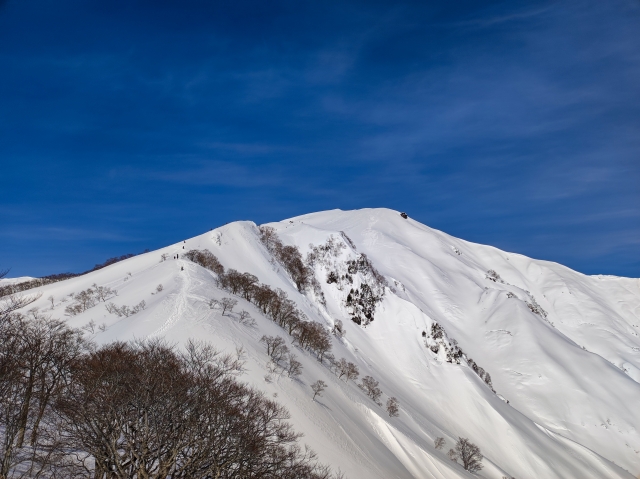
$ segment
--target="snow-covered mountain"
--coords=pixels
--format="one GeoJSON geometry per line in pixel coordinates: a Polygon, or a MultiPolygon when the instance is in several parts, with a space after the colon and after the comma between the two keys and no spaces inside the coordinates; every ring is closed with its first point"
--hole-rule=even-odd
{"type": "Polygon", "coordinates": [[[177,344],[193,338],[209,341],[225,352],[244,347],[247,372],[242,378],[289,408],[294,426],[323,461],[352,479],[466,478],[475,477],[445,455],[460,435],[481,447],[484,468],[477,475],[488,478],[633,478],[640,474],[640,279],[584,275],[558,264],[538,260],[457,239],[386,209],[318,212],[271,224],[284,244],[297,246],[305,258],[309,252],[319,287],[300,294],[289,274],[261,242],[259,227],[249,221],[232,223],[174,245],[126,260],[94,272],[33,290],[43,294],[33,306],[76,327],[84,327],[97,343],[161,336],[177,344]],[[190,249],[211,250],[225,268],[253,274],[263,283],[283,290],[309,318],[331,328],[341,319],[347,335],[332,338],[332,355],[357,364],[361,377],[368,375],[379,381],[383,402],[393,395],[400,403],[400,417],[391,417],[353,382],[338,378],[326,362],[293,344],[290,336],[253,304],[235,295],[238,304],[230,315],[210,306],[210,300],[234,296],[216,286],[216,274],[181,256],[190,249]],[[262,335],[283,336],[304,367],[301,376],[294,380],[270,367],[262,335]],[[102,302],[76,315],[65,315],[65,309],[74,302],[71,296],[95,285],[116,289],[119,295],[108,301],[118,307],[143,304],[134,315],[124,316],[102,302]],[[329,387],[312,401],[311,382],[323,379],[329,387]],[[246,309],[257,322],[252,327],[237,320],[239,311],[246,309]],[[434,439],[444,437],[445,448],[435,449],[434,439]]]}

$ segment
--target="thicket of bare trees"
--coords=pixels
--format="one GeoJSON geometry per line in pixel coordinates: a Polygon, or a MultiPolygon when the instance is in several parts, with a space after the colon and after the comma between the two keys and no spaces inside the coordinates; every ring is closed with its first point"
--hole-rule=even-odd
{"type": "Polygon", "coordinates": [[[260,239],[272,256],[278,260],[286,270],[295,283],[299,291],[303,292],[313,285],[316,280],[312,269],[306,265],[300,252],[296,246],[285,246],[279,238],[274,228],[264,226],[260,228],[260,239]]]}
{"type": "Polygon", "coordinates": [[[217,274],[221,274],[224,273],[224,268],[215,255],[213,255],[210,251],[205,249],[206,250],[191,250],[183,254],[183,256],[191,261],[200,265],[212,271],[217,274]]]}
{"type": "MultiPolygon", "coordinates": [[[[92,287],[71,295],[73,303],[65,308],[65,315],[74,316],[83,312],[95,306],[100,302],[104,302],[118,295],[118,291],[107,287],[98,285],[94,283],[92,287]]],[[[113,303],[108,303],[112,306],[107,305],[107,309],[112,312],[113,303]]],[[[51,301],[53,309],[54,301],[51,301]]],[[[134,312],[125,315],[136,314],[134,312]]],[[[117,314],[120,316],[124,315],[124,314],[117,314]]],[[[124,307],[128,310],[130,308],[124,307]]]]}
{"type": "MultiPolygon", "coordinates": [[[[267,317],[275,322],[291,335],[298,345],[315,353],[321,363],[332,349],[331,334],[319,322],[309,321],[305,315],[297,309],[294,301],[290,300],[285,292],[279,289],[273,289],[267,285],[259,283],[259,278],[249,273],[242,273],[230,268],[226,273],[218,274],[217,283],[219,287],[252,303],[267,317]]],[[[224,307],[224,311],[229,310],[221,303],[230,299],[225,298],[219,302],[213,300],[211,304],[218,303],[224,307]]]]}
{"type": "MultiPolygon", "coordinates": [[[[30,319],[4,308],[0,318],[0,402],[0,478],[33,476],[38,472],[52,471],[52,462],[61,460],[60,440],[53,415],[52,406],[65,389],[73,362],[87,350],[88,346],[82,338],[81,332],[67,328],[63,322],[43,317],[35,312],[30,319]]],[[[10,306],[23,303],[29,299],[13,297],[10,306]]]]}
{"type": "Polygon", "coordinates": [[[160,341],[125,343],[117,342],[98,347],[84,340],[81,332],[67,327],[64,323],[37,315],[28,318],[12,310],[21,298],[14,298],[13,302],[1,308],[0,319],[0,478],[29,477],[55,478],[92,477],[98,479],[220,478],[225,479],[289,478],[325,479],[333,477],[328,468],[318,464],[314,453],[297,445],[299,436],[287,421],[289,417],[286,410],[257,391],[239,382],[236,377],[242,372],[242,361],[236,356],[222,356],[206,344],[191,342],[182,352],[160,341]]]}
{"type": "Polygon", "coordinates": [[[128,317],[132,315],[136,314],[146,308],[146,301],[143,300],[132,308],[126,305],[118,306],[113,303],[106,304],[106,308],[109,313],[115,314],[119,317],[128,317]]]}

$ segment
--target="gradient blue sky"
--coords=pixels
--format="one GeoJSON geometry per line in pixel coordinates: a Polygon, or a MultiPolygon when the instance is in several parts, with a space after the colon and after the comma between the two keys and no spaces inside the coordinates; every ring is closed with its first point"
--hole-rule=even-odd
{"type": "Polygon", "coordinates": [[[582,272],[640,277],[640,2],[636,0],[521,2],[275,1],[153,0],[0,0],[0,267],[12,267],[11,276],[83,271],[111,256],[160,247],[234,220],[247,219],[262,223],[318,210],[387,207],[404,211],[417,220],[461,238],[568,265],[582,272]]]}

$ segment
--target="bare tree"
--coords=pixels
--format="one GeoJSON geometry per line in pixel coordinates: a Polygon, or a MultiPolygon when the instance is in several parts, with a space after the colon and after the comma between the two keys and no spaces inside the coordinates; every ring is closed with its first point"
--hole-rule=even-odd
{"type": "MultiPolygon", "coordinates": [[[[104,302],[114,296],[115,296],[114,290],[108,287],[103,286],[99,286],[95,283],[91,286],[93,286],[93,293],[98,300],[104,302]]],[[[89,291],[91,290],[86,290],[89,291]]]]}
{"type": "Polygon", "coordinates": [[[87,290],[80,291],[80,292],[74,295],[74,300],[82,307],[81,311],[85,311],[96,305],[95,291],[89,287],[87,290]]]}
{"type": "Polygon", "coordinates": [[[22,296],[15,294],[9,294],[11,295],[4,296],[0,298],[0,323],[7,321],[17,311],[34,302],[42,296],[39,294],[26,296],[22,296]]]}
{"type": "Polygon", "coordinates": [[[322,396],[322,392],[326,389],[327,385],[324,381],[320,380],[319,380],[312,384],[311,383],[311,387],[314,393],[312,400],[315,400],[315,397],[318,395],[322,396]]]}
{"type": "Polygon", "coordinates": [[[51,436],[43,425],[48,419],[47,415],[53,402],[69,378],[70,366],[83,351],[85,344],[79,331],[68,328],[63,322],[40,316],[28,320],[15,314],[8,322],[0,325],[0,410],[0,477],[7,478],[11,471],[30,471],[36,474],[52,456],[54,444],[50,441],[51,436]]]}
{"type": "Polygon", "coordinates": [[[434,447],[438,450],[442,450],[446,443],[444,438],[442,437],[436,437],[436,438],[434,441],[434,447]]]}
{"type": "Polygon", "coordinates": [[[344,376],[346,381],[350,380],[350,379],[355,381],[359,375],[359,371],[357,367],[354,363],[348,362],[343,357],[336,363],[336,367],[339,374],[339,379],[344,376]]]}
{"type": "Polygon", "coordinates": [[[318,360],[322,362],[325,354],[331,350],[331,338],[328,332],[320,323],[313,321],[300,321],[293,333],[293,336],[300,346],[314,351],[318,357],[318,360]]]}
{"type": "Polygon", "coordinates": [[[296,377],[300,375],[302,371],[302,364],[299,362],[294,354],[290,353],[288,356],[288,360],[287,371],[289,377],[296,377]]]}
{"type": "Polygon", "coordinates": [[[396,398],[394,397],[390,397],[387,402],[386,404],[386,408],[388,413],[390,417],[398,417],[399,415],[399,404],[396,398]]]}
{"type": "Polygon", "coordinates": [[[252,326],[255,325],[255,320],[251,317],[250,313],[245,310],[242,310],[239,314],[238,318],[240,323],[248,326],[252,326]]]}
{"type": "Polygon", "coordinates": [[[222,316],[224,316],[226,311],[227,311],[231,312],[236,305],[237,305],[238,301],[232,298],[223,298],[220,300],[220,304],[222,308],[222,316]]]}
{"type": "Polygon", "coordinates": [[[483,456],[478,446],[472,443],[466,438],[459,437],[457,443],[456,441],[455,450],[457,456],[462,462],[464,469],[470,472],[474,473],[479,471],[483,468],[482,464],[483,456]]]}
{"type": "Polygon", "coordinates": [[[382,392],[378,387],[379,382],[370,376],[366,376],[361,380],[360,388],[364,390],[367,395],[375,402],[380,405],[379,399],[382,394],[382,392]]]}
{"type": "Polygon", "coordinates": [[[277,363],[285,357],[289,351],[289,349],[286,345],[286,341],[282,337],[278,336],[268,336],[264,335],[259,341],[264,342],[267,348],[267,353],[272,360],[277,363]]]}
{"type": "Polygon", "coordinates": [[[54,307],[54,302],[55,300],[53,295],[50,295],[47,299],[51,304],[51,309],[55,308],[54,307]]]}
{"type": "Polygon", "coordinates": [[[82,327],[82,329],[92,334],[95,332],[96,322],[92,319],[87,324],[82,327]]]}

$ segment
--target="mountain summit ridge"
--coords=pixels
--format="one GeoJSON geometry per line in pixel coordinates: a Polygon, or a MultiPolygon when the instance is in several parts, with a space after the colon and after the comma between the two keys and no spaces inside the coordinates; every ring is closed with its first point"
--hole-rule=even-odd
{"type": "Polygon", "coordinates": [[[65,317],[71,326],[84,327],[97,343],[157,336],[181,344],[191,337],[209,341],[222,350],[244,347],[248,372],[242,378],[284,404],[291,412],[293,425],[324,462],[342,470],[349,478],[452,478],[475,477],[445,455],[458,437],[466,437],[479,446],[485,458],[480,476],[490,478],[631,478],[640,473],[640,327],[640,279],[584,275],[561,265],[457,239],[387,209],[335,210],[303,215],[266,225],[274,230],[282,244],[297,247],[313,273],[317,285],[301,293],[287,270],[261,241],[261,229],[252,222],[234,222],[182,242],[131,258],[79,277],[35,289],[43,296],[33,305],[53,317],[65,317]],[[332,330],[340,320],[347,335],[332,338],[333,356],[356,363],[361,373],[377,379],[384,400],[392,396],[399,400],[400,417],[391,417],[352,382],[342,381],[327,365],[293,344],[283,329],[269,319],[253,304],[238,296],[237,311],[246,310],[255,320],[255,326],[242,324],[209,305],[231,295],[218,287],[216,274],[184,258],[185,252],[198,249],[211,251],[225,268],[253,274],[260,282],[284,291],[307,317],[332,330]],[[303,371],[298,381],[273,371],[260,338],[264,335],[283,336],[302,363],[303,371]],[[114,314],[102,302],[78,314],[64,315],[74,295],[95,284],[119,291],[110,301],[118,307],[145,304],[133,315],[114,314]],[[312,401],[310,383],[320,379],[329,384],[322,397],[312,401]],[[444,437],[445,449],[435,449],[434,439],[444,437]],[[87,328],[91,322],[102,327],[87,328]]]}

